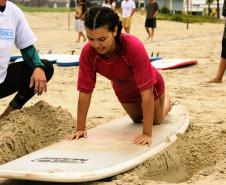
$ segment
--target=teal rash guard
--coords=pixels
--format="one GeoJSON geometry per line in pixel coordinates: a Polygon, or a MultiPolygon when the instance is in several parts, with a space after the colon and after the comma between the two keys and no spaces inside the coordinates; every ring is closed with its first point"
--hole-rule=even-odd
{"type": "Polygon", "coordinates": [[[29,65],[28,66],[32,68],[33,69],[37,68],[35,67],[39,67],[43,69],[44,69],[44,65],[41,61],[38,53],[36,49],[32,44],[31,46],[29,46],[25,48],[20,50],[21,53],[25,63],[29,65]]]}

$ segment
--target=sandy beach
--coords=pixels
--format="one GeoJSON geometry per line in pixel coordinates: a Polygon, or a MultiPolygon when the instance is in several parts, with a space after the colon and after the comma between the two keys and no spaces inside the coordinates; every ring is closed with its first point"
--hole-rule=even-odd
{"type": "MultiPolygon", "coordinates": [[[[190,119],[190,126],[185,134],[178,137],[177,141],[165,150],[131,171],[103,180],[82,184],[97,185],[157,185],[162,184],[167,185],[178,184],[183,185],[187,184],[198,185],[226,185],[226,79],[226,75],[222,84],[210,84],[204,83],[215,75],[220,60],[221,42],[224,27],[224,23],[212,24],[208,23],[198,24],[190,24],[187,31],[186,24],[166,21],[158,21],[156,33],[153,41],[145,41],[147,36],[144,27],[144,16],[137,12],[133,19],[131,32],[142,40],[149,54],[158,52],[162,58],[193,58],[199,60],[197,65],[171,70],[160,71],[166,82],[167,90],[173,101],[177,101],[185,107],[189,113],[190,119]]],[[[78,67],[59,67],[54,65],[55,73],[53,78],[48,84],[48,92],[41,96],[37,96],[30,100],[22,110],[15,111],[9,116],[0,121],[0,162],[3,163],[12,160],[60,140],[74,129],[76,117],[78,93],[76,89],[76,84],[78,72],[78,67]]],[[[67,13],[24,13],[38,40],[36,46],[41,54],[45,54],[51,49],[53,53],[60,53],[69,54],[74,49],[76,54],[80,53],[83,43],[75,43],[77,36],[73,28],[73,16],[71,13],[71,22],[69,32],[67,25],[67,13]]],[[[87,127],[91,128],[119,117],[126,114],[114,94],[109,81],[98,74],[97,82],[88,116],[87,127]]],[[[34,185],[39,184],[57,184],[51,183],[24,181],[6,181],[2,180],[1,184],[11,185],[24,184],[34,185]]],[[[14,95],[1,99],[0,110],[2,112],[14,95]]],[[[14,54],[20,53],[15,48],[14,54]]]]}

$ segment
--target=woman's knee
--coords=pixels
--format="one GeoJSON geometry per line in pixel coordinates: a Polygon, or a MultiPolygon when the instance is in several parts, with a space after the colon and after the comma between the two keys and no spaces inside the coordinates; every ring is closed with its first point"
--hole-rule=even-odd
{"type": "Polygon", "coordinates": [[[164,116],[158,116],[154,117],[154,119],[153,124],[156,125],[160,125],[162,122],[164,118],[162,117],[164,116]]]}
{"type": "Polygon", "coordinates": [[[154,115],[153,124],[156,125],[160,125],[162,122],[164,118],[164,113],[163,115],[164,109],[165,93],[164,91],[161,96],[156,100],[155,99],[154,111],[154,115]]]}
{"type": "Polygon", "coordinates": [[[143,119],[143,116],[136,115],[136,116],[131,117],[131,119],[132,119],[134,123],[141,123],[143,119]]]}

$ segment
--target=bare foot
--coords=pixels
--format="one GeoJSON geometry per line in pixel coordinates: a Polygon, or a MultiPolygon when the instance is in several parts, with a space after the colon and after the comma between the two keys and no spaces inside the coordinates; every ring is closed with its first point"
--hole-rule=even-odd
{"type": "Polygon", "coordinates": [[[76,40],[76,43],[79,43],[80,41],[81,40],[76,40]]]}
{"type": "Polygon", "coordinates": [[[209,83],[222,83],[222,79],[214,78],[208,81],[206,82],[209,83]]]}

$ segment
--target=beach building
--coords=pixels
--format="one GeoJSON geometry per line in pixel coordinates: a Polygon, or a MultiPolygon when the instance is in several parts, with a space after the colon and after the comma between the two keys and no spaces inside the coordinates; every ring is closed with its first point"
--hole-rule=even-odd
{"type": "MultiPolygon", "coordinates": [[[[172,13],[178,13],[187,12],[187,8],[191,14],[198,15],[207,15],[209,6],[208,8],[207,0],[155,0],[158,2],[160,10],[163,7],[167,7],[170,11],[172,13]]],[[[211,15],[216,16],[217,8],[217,0],[214,0],[213,3],[211,3],[210,7],[211,11],[211,15]]],[[[134,0],[138,9],[140,9],[144,8],[147,1],[148,0],[134,0]]],[[[89,1],[91,4],[100,5],[102,4],[104,0],[89,0],[89,1]]],[[[219,0],[220,13],[222,11],[223,3],[224,0],[219,0]]],[[[120,7],[121,0],[117,0],[117,6],[120,7]]]]}
{"type": "MultiPolygon", "coordinates": [[[[186,12],[188,8],[188,10],[191,14],[202,15],[206,15],[208,11],[208,7],[207,0],[157,0],[160,10],[162,7],[166,7],[173,13],[177,13],[186,12]]],[[[210,6],[212,13],[212,14],[216,14],[217,6],[217,0],[215,0],[210,6]]],[[[223,4],[223,0],[219,0],[220,12],[222,11],[223,4]]]]}

